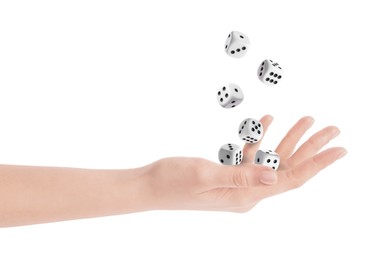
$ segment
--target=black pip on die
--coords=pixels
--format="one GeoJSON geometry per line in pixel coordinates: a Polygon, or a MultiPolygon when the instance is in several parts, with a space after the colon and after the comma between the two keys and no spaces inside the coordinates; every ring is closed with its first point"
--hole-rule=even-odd
{"type": "Polygon", "coordinates": [[[257,120],[252,118],[248,118],[244,120],[240,123],[239,130],[239,135],[240,139],[241,139],[247,143],[255,143],[259,141],[260,141],[263,135],[263,127],[261,123],[257,120]]]}
{"type": "Polygon", "coordinates": [[[237,165],[241,163],[243,158],[243,155],[242,150],[238,145],[229,143],[224,145],[220,148],[218,155],[219,159],[219,160],[222,164],[227,165],[237,165]]]}
{"type": "Polygon", "coordinates": [[[244,34],[240,32],[236,31],[232,31],[228,36],[225,43],[225,52],[230,56],[236,58],[240,58],[244,56],[249,48],[250,48],[250,42],[247,36],[244,34]]]}
{"type": "Polygon", "coordinates": [[[217,96],[218,101],[221,106],[225,108],[233,108],[238,105],[243,101],[244,97],[242,90],[239,86],[233,83],[229,83],[228,85],[225,85],[221,87],[218,91],[217,96]]]}
{"type": "Polygon", "coordinates": [[[258,150],[257,154],[256,152],[255,163],[258,164],[270,167],[275,170],[277,170],[279,166],[280,162],[280,158],[279,155],[271,150],[258,150]]]}
{"type": "Polygon", "coordinates": [[[271,61],[273,60],[269,60],[265,59],[261,64],[258,69],[257,73],[258,77],[261,81],[267,85],[275,85],[279,83],[281,81],[283,72],[281,66],[276,62],[271,61]]]}

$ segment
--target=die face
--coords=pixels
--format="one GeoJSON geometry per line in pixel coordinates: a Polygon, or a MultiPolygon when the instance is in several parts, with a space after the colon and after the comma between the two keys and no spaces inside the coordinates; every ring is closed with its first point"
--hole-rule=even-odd
{"type": "Polygon", "coordinates": [[[252,118],[248,118],[244,120],[240,123],[239,130],[239,136],[244,142],[249,143],[255,143],[260,141],[263,135],[263,125],[257,120],[252,118]]]}
{"type": "Polygon", "coordinates": [[[228,36],[225,42],[225,52],[230,46],[230,45],[232,37],[233,32],[231,32],[228,36]]]}
{"type": "Polygon", "coordinates": [[[218,91],[217,96],[218,101],[221,106],[225,108],[233,108],[242,103],[244,96],[241,88],[237,85],[233,83],[230,83],[230,84],[222,86],[218,91]]]}
{"type": "Polygon", "coordinates": [[[260,65],[257,72],[258,77],[261,81],[267,85],[274,85],[278,84],[281,80],[283,75],[283,72],[281,67],[278,63],[271,60],[265,59],[260,65]]]}
{"type": "Polygon", "coordinates": [[[280,158],[278,154],[270,150],[258,150],[257,154],[256,152],[255,163],[258,164],[269,167],[275,170],[276,170],[279,168],[280,162],[280,158]]]}
{"type": "Polygon", "coordinates": [[[247,36],[244,34],[240,32],[236,31],[232,31],[228,36],[228,37],[225,42],[225,50],[228,55],[235,58],[240,58],[244,56],[249,48],[250,48],[250,42],[247,36]]]}
{"type": "Polygon", "coordinates": [[[220,163],[221,163],[225,165],[237,165],[241,163],[243,158],[243,155],[242,150],[238,145],[229,143],[222,146],[219,151],[218,156],[220,163]]]}

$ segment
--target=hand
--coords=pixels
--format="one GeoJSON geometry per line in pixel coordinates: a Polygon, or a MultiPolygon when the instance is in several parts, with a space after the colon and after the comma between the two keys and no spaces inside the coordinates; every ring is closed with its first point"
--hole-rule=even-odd
{"type": "MultiPolygon", "coordinates": [[[[247,212],[262,199],[299,187],[321,170],[346,154],[346,149],[335,147],[318,153],[320,149],[338,134],[339,130],[333,126],[327,127],[315,134],[294,152],[295,147],[300,139],[313,123],[313,119],[305,116],[295,124],[280,143],[276,150],[282,159],[278,172],[274,172],[271,168],[252,164],[260,143],[245,145],[243,163],[237,166],[225,166],[199,158],[167,158],[143,167],[132,169],[88,169],[55,167],[0,165],[0,227],[5,227],[91,217],[121,214],[156,209],[179,209],[247,212]]],[[[260,119],[266,133],[272,119],[269,115],[260,119]]]]}
{"type": "MultiPolygon", "coordinates": [[[[345,155],[346,149],[339,147],[334,147],[318,153],[328,142],[339,134],[338,128],[333,126],[326,127],[312,136],[294,152],[296,145],[304,134],[312,125],[314,120],[310,117],[303,117],[288,132],[275,150],[281,156],[281,165],[276,173],[268,167],[253,164],[254,157],[259,147],[260,143],[244,145],[244,158],[242,164],[235,166],[228,166],[217,164],[201,158],[165,158],[147,166],[147,182],[151,204],[151,209],[175,209],[227,211],[236,212],[246,212],[255,206],[260,200],[301,186],[320,171],[345,155]]],[[[272,121],[272,116],[264,116],[261,120],[266,133],[272,121]]]]}

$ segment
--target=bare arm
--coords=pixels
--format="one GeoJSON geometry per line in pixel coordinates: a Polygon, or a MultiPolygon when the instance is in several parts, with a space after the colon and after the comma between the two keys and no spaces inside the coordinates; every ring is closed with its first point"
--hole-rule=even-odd
{"type": "Polygon", "coordinates": [[[0,165],[0,227],[30,224],[109,215],[120,214],[132,212],[147,210],[146,186],[141,188],[143,184],[144,168],[125,170],[100,170],[67,168],[0,165]]]}
{"type": "MultiPolygon", "coordinates": [[[[301,186],[323,169],[332,164],[347,153],[343,147],[333,147],[320,152],[325,145],[339,134],[338,128],[333,126],[326,127],[312,136],[295,151],[297,144],[306,131],[312,126],[313,118],[305,117],[297,122],[285,136],[276,149],[281,158],[281,163],[277,173],[268,167],[253,164],[253,160],[260,143],[245,145],[243,163],[237,166],[225,166],[200,158],[188,158],[180,157],[163,159],[141,168],[124,170],[101,170],[66,168],[0,165],[0,227],[4,227],[119,214],[157,209],[164,210],[184,209],[189,210],[209,210],[239,212],[249,211],[261,200],[301,186]]],[[[269,115],[260,120],[267,130],[272,120],[269,115]]]]}

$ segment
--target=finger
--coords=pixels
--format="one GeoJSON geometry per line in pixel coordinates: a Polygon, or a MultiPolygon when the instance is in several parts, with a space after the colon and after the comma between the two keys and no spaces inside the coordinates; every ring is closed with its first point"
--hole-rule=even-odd
{"type": "Polygon", "coordinates": [[[246,143],[244,146],[243,150],[243,154],[244,154],[242,163],[252,163],[254,159],[255,155],[264,136],[271,123],[272,123],[273,117],[269,115],[266,115],[261,118],[260,123],[262,124],[263,128],[263,135],[260,141],[256,143],[252,144],[246,143]]]}
{"type": "Polygon", "coordinates": [[[245,188],[259,186],[263,184],[270,185],[275,184],[277,180],[276,172],[267,167],[259,165],[255,165],[251,165],[239,166],[227,166],[223,165],[215,171],[207,174],[207,187],[212,189],[219,188],[245,188]]]}
{"type": "Polygon", "coordinates": [[[264,171],[266,172],[262,172],[260,176],[260,182],[267,185],[272,185],[277,183],[278,179],[276,172],[272,171],[264,171]]]}
{"type": "Polygon", "coordinates": [[[337,160],[345,156],[347,152],[345,148],[339,147],[333,147],[335,148],[330,148],[306,160],[297,166],[289,170],[283,172],[278,175],[280,186],[284,186],[286,190],[295,188],[299,187],[313,177],[319,172],[323,169],[334,163],[337,160]]]}
{"type": "Polygon", "coordinates": [[[311,117],[307,116],[302,118],[291,128],[275,150],[281,157],[283,161],[289,158],[295,149],[297,144],[301,138],[309,128],[313,125],[314,121],[315,120],[311,117]]]}
{"type": "Polygon", "coordinates": [[[312,136],[303,144],[302,144],[296,152],[289,158],[287,162],[289,167],[294,166],[311,157],[318,153],[319,150],[327,144],[328,144],[330,140],[336,137],[340,132],[338,128],[334,126],[330,126],[323,129],[312,136]]]}

